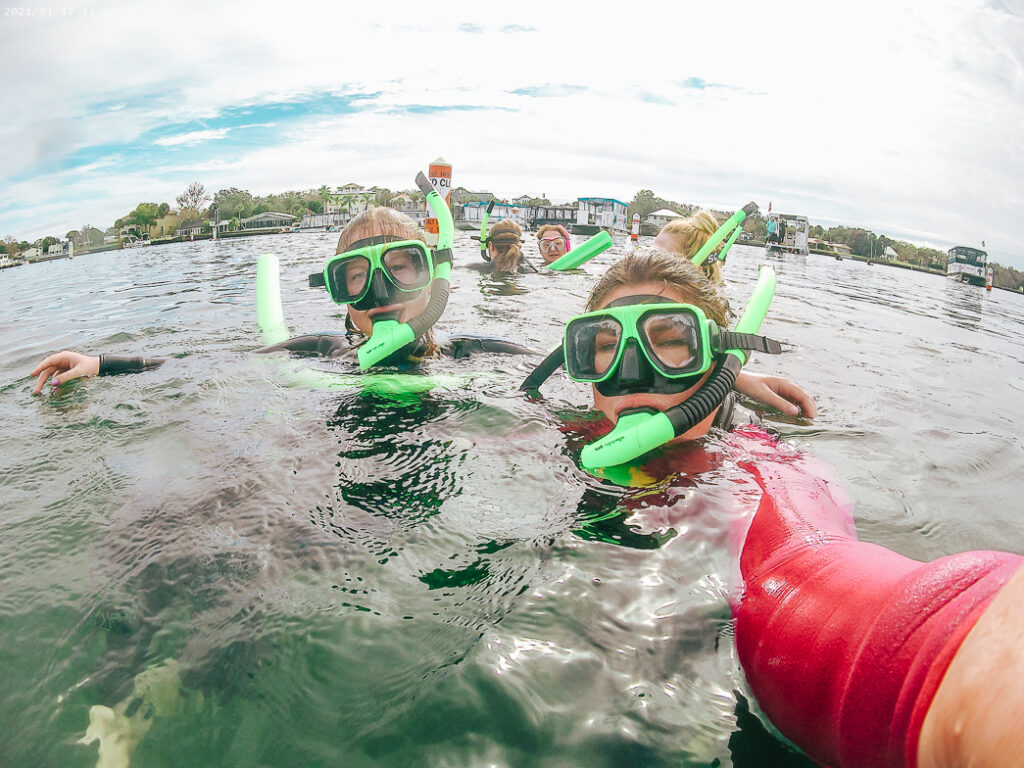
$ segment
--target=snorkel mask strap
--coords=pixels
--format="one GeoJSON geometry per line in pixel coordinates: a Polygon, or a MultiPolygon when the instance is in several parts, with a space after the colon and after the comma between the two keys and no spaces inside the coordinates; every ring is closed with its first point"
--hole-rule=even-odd
{"type": "Polygon", "coordinates": [[[417,186],[423,192],[439,223],[438,248],[433,252],[435,264],[434,278],[430,285],[431,298],[423,312],[405,323],[387,319],[374,322],[372,336],[358,349],[358,358],[361,370],[365,370],[410,344],[429,330],[442,315],[448,300],[450,289],[450,277],[453,260],[451,248],[453,243],[454,223],[450,210],[424,174],[420,171],[416,177],[417,186]]]}
{"type": "MultiPolygon", "coordinates": [[[[611,433],[584,448],[581,455],[581,463],[588,471],[625,464],[684,434],[712,414],[732,389],[739,371],[747,359],[747,353],[741,349],[728,349],[718,361],[709,377],[697,392],[683,403],[658,413],[631,414],[629,419],[620,418],[611,433]]],[[[739,340],[749,338],[760,328],[775,291],[776,277],[771,265],[763,265],[760,270],[758,282],[734,333],[739,340]]]]}

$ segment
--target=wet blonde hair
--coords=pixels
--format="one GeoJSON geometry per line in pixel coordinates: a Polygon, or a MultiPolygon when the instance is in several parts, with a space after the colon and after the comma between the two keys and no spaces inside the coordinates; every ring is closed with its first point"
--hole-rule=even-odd
{"type": "MultiPolygon", "coordinates": [[[[405,240],[414,240],[425,241],[424,233],[412,218],[392,208],[378,206],[364,211],[353,218],[341,233],[336,248],[336,253],[342,253],[355,242],[362,239],[379,235],[392,235],[405,240]]],[[[425,334],[426,348],[422,356],[435,356],[440,352],[431,329],[425,334]]],[[[349,331],[358,332],[358,331],[346,314],[346,327],[349,331]]]]}
{"type": "Polygon", "coordinates": [[[357,240],[378,235],[392,235],[407,240],[416,240],[425,241],[424,233],[413,219],[403,213],[391,208],[381,206],[367,209],[354,217],[342,231],[337,244],[336,253],[342,253],[357,240]]]}
{"type": "Polygon", "coordinates": [[[639,248],[610,267],[593,288],[587,302],[587,311],[593,311],[601,307],[610,293],[620,286],[660,283],[676,288],[690,296],[692,304],[701,308],[708,317],[722,327],[727,327],[729,312],[728,302],[719,286],[711,282],[701,269],[676,254],[658,247],[649,246],[639,248]]]}
{"type": "Polygon", "coordinates": [[[487,237],[489,245],[493,244],[496,252],[492,258],[495,271],[508,272],[512,273],[517,272],[523,257],[521,246],[522,227],[514,221],[509,219],[504,219],[494,225],[487,237]]]}
{"type": "MultiPolygon", "coordinates": [[[[689,259],[703,246],[718,229],[719,223],[712,213],[702,210],[686,218],[673,219],[663,226],[659,233],[671,236],[676,244],[675,249],[679,255],[689,259]]],[[[721,271],[721,263],[717,261],[711,262],[705,261],[700,268],[712,283],[721,284],[723,281],[721,271]]]]}

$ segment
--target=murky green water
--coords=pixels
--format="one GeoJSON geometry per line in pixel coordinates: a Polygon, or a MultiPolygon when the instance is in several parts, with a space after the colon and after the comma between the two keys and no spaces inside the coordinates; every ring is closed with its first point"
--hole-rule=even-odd
{"type": "MultiPolygon", "coordinates": [[[[533,361],[497,356],[428,362],[426,371],[464,374],[461,386],[401,400],[354,388],[312,392],[283,385],[282,362],[249,355],[260,343],[254,316],[254,263],[264,249],[280,254],[286,317],[294,331],[338,330],[343,317],[324,295],[303,286],[334,246],[329,235],[286,235],[115,252],[0,272],[0,413],[4,427],[0,495],[0,766],[93,766],[98,745],[80,746],[92,705],[105,705],[147,724],[131,762],[138,766],[671,766],[803,764],[746,713],[726,602],[734,568],[727,541],[732,511],[729,467],[711,468],[658,494],[603,485],[575,467],[573,440],[558,428],[586,413],[587,391],[561,378],[549,384],[545,402],[528,402],[514,391],[533,361]],[[163,368],[142,374],[76,382],[54,395],[32,398],[26,373],[44,354],[63,348],[177,356],[163,368]]],[[[791,344],[783,357],[755,359],[753,370],[784,372],[817,396],[821,415],[814,424],[765,417],[790,440],[834,465],[854,498],[861,536],[922,560],[972,547],[1024,551],[1020,511],[1024,378],[1024,298],[953,284],[937,277],[813,256],[776,262],[780,288],[765,330],[791,344]]],[[[458,269],[444,328],[502,335],[548,350],[618,247],[578,273],[496,277],[458,269]]],[[[753,283],[761,252],[736,247],[726,270],[735,307],[741,305],[753,283]]],[[[475,245],[459,232],[457,258],[477,262],[475,245]]]]}

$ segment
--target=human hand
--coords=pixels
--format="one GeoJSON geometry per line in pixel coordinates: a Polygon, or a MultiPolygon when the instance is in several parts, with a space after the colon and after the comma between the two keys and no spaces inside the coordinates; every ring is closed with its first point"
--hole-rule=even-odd
{"type": "Polygon", "coordinates": [[[735,388],[742,393],[786,414],[795,416],[801,413],[808,418],[814,418],[817,414],[815,403],[809,394],[787,378],[741,371],[735,382],[735,388]]]}
{"type": "Polygon", "coordinates": [[[99,375],[99,357],[91,356],[71,351],[63,351],[47,357],[38,364],[29,375],[38,377],[32,394],[39,394],[49,379],[55,388],[64,383],[80,377],[99,375]]]}

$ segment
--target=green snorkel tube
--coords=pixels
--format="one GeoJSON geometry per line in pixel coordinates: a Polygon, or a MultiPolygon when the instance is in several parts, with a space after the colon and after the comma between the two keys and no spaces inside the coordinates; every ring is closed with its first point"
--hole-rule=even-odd
{"type": "Polygon", "coordinates": [[[484,261],[491,261],[487,250],[487,225],[495,204],[494,200],[489,202],[482,220],[479,239],[481,256],[484,261]]]}
{"type": "Polygon", "coordinates": [[[576,247],[555,261],[548,265],[549,270],[562,271],[577,268],[590,259],[610,248],[613,244],[612,238],[607,231],[601,231],[581,245],[576,247]]]}
{"type": "Polygon", "coordinates": [[[392,319],[374,320],[371,337],[357,350],[360,369],[365,370],[413,342],[434,325],[443,313],[449,296],[454,224],[450,210],[424,174],[420,171],[416,178],[417,187],[426,195],[426,199],[438,219],[439,229],[438,247],[433,252],[435,261],[434,278],[430,284],[431,298],[423,312],[404,324],[392,319]]]}
{"type": "MultiPolygon", "coordinates": [[[[594,470],[626,464],[684,434],[712,414],[732,389],[739,371],[747,359],[746,351],[731,348],[719,359],[708,379],[695,394],[683,403],[658,413],[646,412],[627,414],[620,417],[611,433],[582,449],[581,462],[585,469],[594,470]]],[[[769,264],[760,268],[757,286],[733,332],[757,334],[775,293],[776,279],[774,270],[769,264]]]]}

